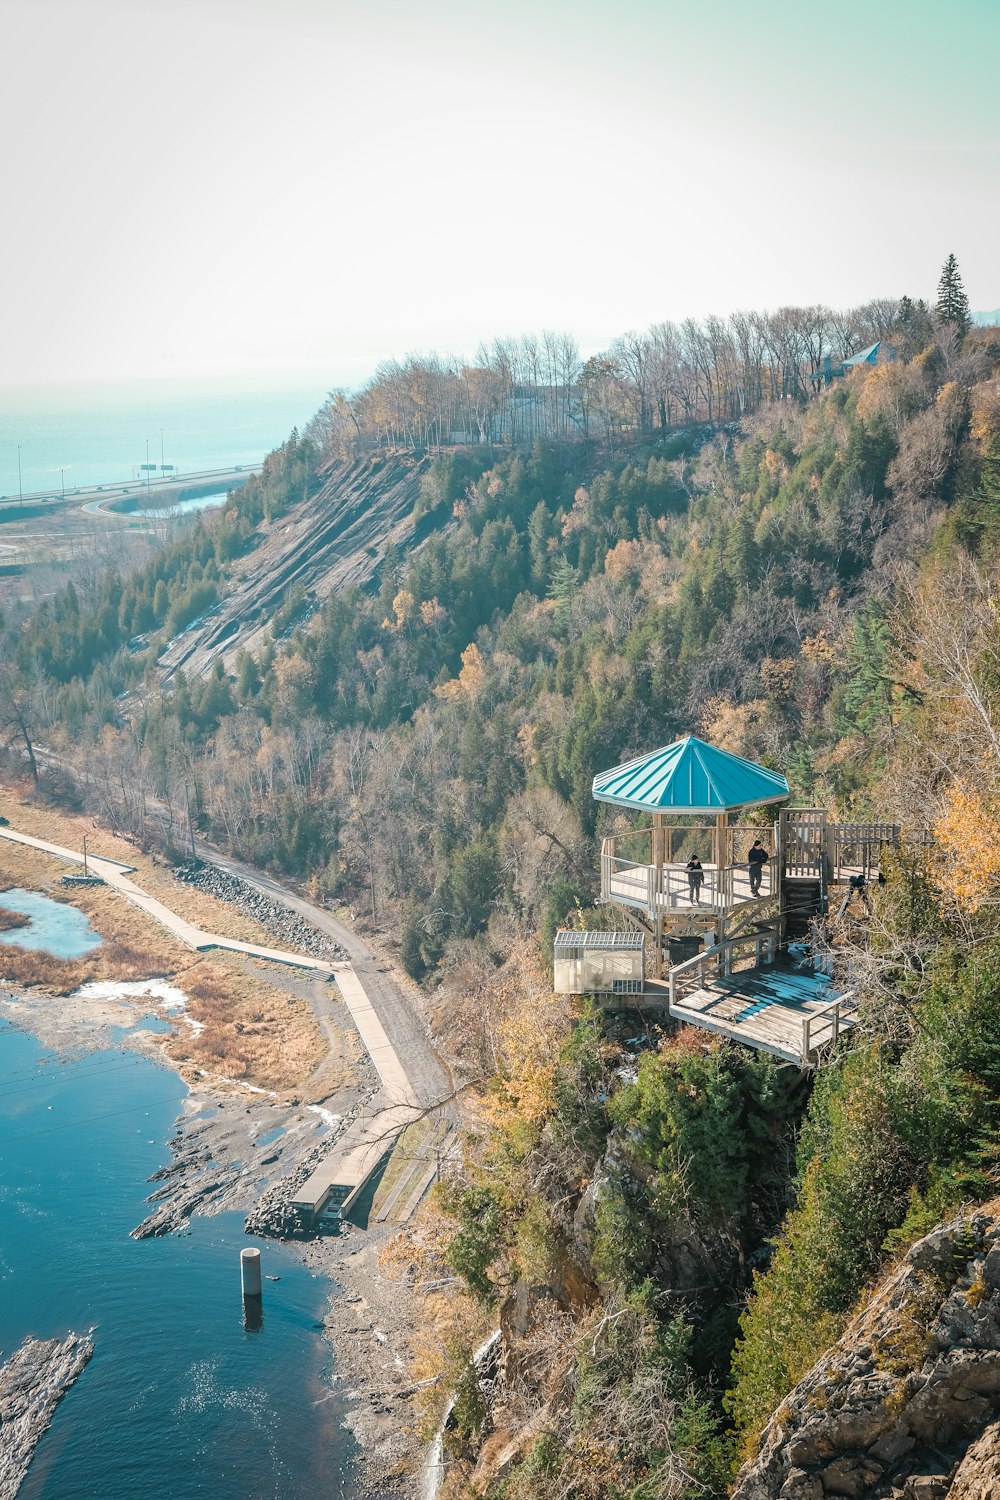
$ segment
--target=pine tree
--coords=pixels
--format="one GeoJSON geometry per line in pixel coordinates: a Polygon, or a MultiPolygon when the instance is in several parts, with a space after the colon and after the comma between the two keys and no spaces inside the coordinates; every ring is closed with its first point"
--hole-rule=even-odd
{"type": "Polygon", "coordinates": [[[938,318],[943,322],[953,324],[960,337],[964,337],[971,325],[970,307],[954,254],[950,254],[944,264],[938,286],[938,296],[935,308],[938,318]]]}

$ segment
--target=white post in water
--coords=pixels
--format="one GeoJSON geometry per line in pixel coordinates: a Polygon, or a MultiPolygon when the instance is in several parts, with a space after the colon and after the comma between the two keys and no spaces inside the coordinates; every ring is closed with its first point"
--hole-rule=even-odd
{"type": "Polygon", "coordinates": [[[261,1260],[259,1248],[244,1248],[240,1254],[242,1291],[244,1298],[253,1297],[259,1299],[262,1295],[261,1260]]]}

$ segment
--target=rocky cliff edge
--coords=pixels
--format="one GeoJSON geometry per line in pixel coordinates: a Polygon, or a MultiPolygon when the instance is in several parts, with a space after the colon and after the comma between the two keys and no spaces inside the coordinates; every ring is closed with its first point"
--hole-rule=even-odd
{"type": "Polygon", "coordinates": [[[903,1260],[881,1283],[837,1344],[789,1394],[764,1431],[758,1456],[741,1471],[732,1500],[983,1500],[1000,1500],[1000,1199],[975,1212],[959,1216],[914,1244],[903,1260]]]}

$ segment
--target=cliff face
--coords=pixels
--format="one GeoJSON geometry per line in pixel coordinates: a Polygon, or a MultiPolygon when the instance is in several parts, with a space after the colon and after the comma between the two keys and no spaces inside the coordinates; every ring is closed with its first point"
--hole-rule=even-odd
{"type": "Polygon", "coordinates": [[[810,1371],[776,1412],[763,1436],[758,1457],[741,1472],[732,1500],[976,1500],[1000,1500],[1000,1230],[999,1199],[975,1214],[959,1217],[917,1242],[850,1324],[839,1344],[810,1371]]]}
{"type": "Polygon", "coordinates": [[[372,581],[390,545],[414,550],[417,535],[412,513],[429,459],[407,455],[378,455],[330,467],[324,474],[321,490],[263,529],[261,541],[245,559],[216,609],[172,640],[159,661],[168,676],[181,667],[189,674],[206,674],[218,656],[230,671],[241,648],[256,652],[262,647],[270,620],[296,584],[314,601],[321,602],[328,594],[354,583],[364,588],[372,581]]]}

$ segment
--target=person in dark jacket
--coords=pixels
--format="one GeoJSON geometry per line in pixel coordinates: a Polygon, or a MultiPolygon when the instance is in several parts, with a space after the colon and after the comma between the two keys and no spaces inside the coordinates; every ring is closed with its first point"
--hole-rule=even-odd
{"type": "Polygon", "coordinates": [[[686,865],[689,887],[690,902],[695,905],[700,905],[700,892],[704,877],[703,867],[697,855],[692,855],[686,865]]]}
{"type": "Polygon", "coordinates": [[[750,891],[752,896],[758,896],[760,891],[763,869],[768,862],[769,855],[761,840],[757,838],[748,852],[747,860],[749,869],[750,891]]]}

